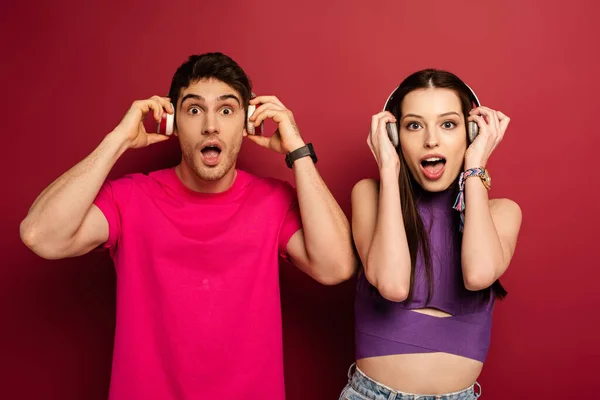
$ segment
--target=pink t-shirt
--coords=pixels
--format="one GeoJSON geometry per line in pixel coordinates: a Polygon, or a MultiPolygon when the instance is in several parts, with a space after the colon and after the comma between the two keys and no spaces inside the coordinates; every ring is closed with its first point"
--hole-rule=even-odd
{"type": "Polygon", "coordinates": [[[104,246],[110,250],[117,273],[117,300],[116,327],[110,393],[110,400],[246,398],[285,399],[278,264],[278,255],[286,257],[286,247],[290,237],[302,227],[294,189],[286,182],[270,178],[260,178],[238,169],[232,188],[218,194],[200,194],[189,189],[178,179],[174,167],[146,174],[134,174],[105,183],[94,202],[108,219],[110,234],[104,246]]]}

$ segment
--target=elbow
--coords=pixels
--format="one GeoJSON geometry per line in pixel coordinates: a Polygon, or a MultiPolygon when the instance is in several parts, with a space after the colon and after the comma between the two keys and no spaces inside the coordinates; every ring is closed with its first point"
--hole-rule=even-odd
{"type": "Polygon", "coordinates": [[[391,302],[404,302],[408,297],[410,289],[410,286],[408,282],[404,283],[397,276],[395,279],[385,278],[381,278],[373,275],[373,273],[369,273],[370,269],[365,266],[365,275],[367,279],[378,291],[382,297],[391,302]]]}
{"type": "Polygon", "coordinates": [[[478,291],[486,289],[491,286],[496,280],[493,273],[481,272],[472,272],[474,273],[465,274],[464,279],[464,284],[466,289],[470,291],[478,291]]]}
{"type": "Polygon", "coordinates": [[[38,247],[39,241],[39,236],[38,234],[30,222],[26,219],[21,222],[20,227],[20,236],[21,240],[28,248],[33,250],[34,248],[38,247]]]}
{"type": "Polygon", "coordinates": [[[328,286],[333,286],[345,282],[353,277],[357,269],[357,261],[355,257],[350,257],[352,258],[338,260],[333,263],[334,265],[329,264],[329,268],[316,267],[312,270],[319,271],[328,271],[327,273],[315,274],[314,279],[321,284],[328,286]]]}
{"type": "Polygon", "coordinates": [[[49,244],[31,222],[26,219],[20,223],[20,236],[21,240],[25,245],[28,248],[34,253],[42,258],[49,260],[53,260],[61,258],[60,254],[56,250],[53,246],[49,244]]]}
{"type": "Polygon", "coordinates": [[[401,302],[405,301],[408,297],[409,292],[409,288],[404,285],[398,284],[391,284],[387,283],[385,284],[380,284],[376,286],[378,290],[382,297],[389,301],[394,302],[401,302]]]}
{"type": "Polygon", "coordinates": [[[325,275],[321,276],[315,276],[314,279],[319,283],[326,286],[334,286],[339,284],[345,281],[350,278],[344,278],[340,276],[328,275],[325,275]]]}

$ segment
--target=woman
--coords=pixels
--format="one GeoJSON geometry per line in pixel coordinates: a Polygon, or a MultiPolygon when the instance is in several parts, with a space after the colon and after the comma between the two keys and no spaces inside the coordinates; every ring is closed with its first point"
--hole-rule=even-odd
{"type": "Polygon", "coordinates": [[[507,199],[488,199],[488,190],[491,183],[486,165],[492,152],[502,139],[510,120],[501,112],[481,106],[471,89],[452,73],[428,69],[413,74],[404,80],[390,98],[385,111],[373,116],[368,144],[379,166],[380,180],[367,179],[358,182],[352,190],[352,221],[354,241],[364,268],[359,277],[355,302],[356,338],[356,366],[349,371],[349,382],[339,398],[346,399],[436,399],[459,400],[479,398],[481,388],[476,381],[482,369],[489,345],[494,300],[506,294],[498,280],[506,270],[513,255],[521,223],[521,211],[516,203],[507,199]],[[387,123],[397,124],[400,144],[396,149],[388,137],[387,123]],[[469,123],[475,123],[479,133],[471,143],[468,133],[469,123]]]}

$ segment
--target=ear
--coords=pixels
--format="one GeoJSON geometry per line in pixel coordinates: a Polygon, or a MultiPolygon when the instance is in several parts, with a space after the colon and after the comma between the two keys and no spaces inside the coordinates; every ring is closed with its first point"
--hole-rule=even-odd
{"type": "Polygon", "coordinates": [[[176,121],[174,119],[173,124],[171,130],[171,135],[174,136],[178,137],[178,130],[176,121]]]}
{"type": "Polygon", "coordinates": [[[174,116],[174,119],[172,129],[172,135],[178,137],[178,130],[176,120],[176,116],[174,116]]]}
{"type": "Polygon", "coordinates": [[[177,110],[174,103],[173,105],[172,101],[170,104],[173,110],[172,134],[178,137],[177,120],[177,114],[178,116],[177,110]]]}
{"type": "Polygon", "coordinates": [[[178,133],[177,116],[177,112],[174,113],[173,130],[173,135],[177,137],[179,136],[178,133]]]}

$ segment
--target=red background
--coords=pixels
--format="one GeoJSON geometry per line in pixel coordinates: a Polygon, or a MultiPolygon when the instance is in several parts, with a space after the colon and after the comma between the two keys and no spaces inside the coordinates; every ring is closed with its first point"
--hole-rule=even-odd
{"type": "MultiPolygon", "coordinates": [[[[48,262],[34,255],[19,241],[18,226],[39,191],[90,152],[117,123],[133,100],[166,93],[176,67],[194,52],[221,51],[233,56],[250,75],[259,94],[276,94],[294,113],[305,140],[313,142],[320,158],[318,169],[346,212],[350,213],[349,195],[352,185],[363,177],[376,176],[377,168],[365,142],[371,115],[379,111],[391,90],[410,72],[431,66],[454,71],[474,88],[483,103],[513,118],[504,140],[491,159],[495,197],[509,197],[520,203],[525,217],[514,261],[503,279],[510,296],[496,307],[491,349],[481,380],[485,399],[591,398],[597,396],[600,356],[597,328],[599,307],[597,226],[599,222],[597,184],[599,63],[598,58],[598,4],[592,1],[504,1],[500,2],[414,1],[369,2],[359,1],[195,1],[151,3],[137,0],[114,3],[34,0],[29,2],[3,2],[1,52],[3,165],[1,210],[0,327],[0,397],[6,399],[103,399],[107,397],[114,326],[115,275],[107,254],[92,254],[75,259],[48,262]]],[[[336,399],[346,381],[346,370],[353,359],[352,305],[354,280],[335,287],[321,287],[288,265],[283,265],[281,276],[288,399],[336,399]]],[[[127,153],[115,167],[110,177],[174,165],[179,157],[177,141],[127,153]]],[[[252,172],[293,180],[282,158],[246,141],[238,165],[252,172]]]]}

